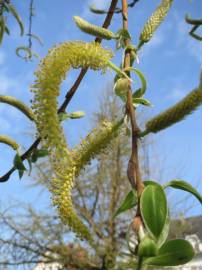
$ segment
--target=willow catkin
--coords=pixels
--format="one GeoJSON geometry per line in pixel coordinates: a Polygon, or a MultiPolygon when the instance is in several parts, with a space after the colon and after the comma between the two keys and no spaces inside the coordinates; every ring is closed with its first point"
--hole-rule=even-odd
{"type": "Polygon", "coordinates": [[[19,146],[13,139],[8,136],[2,135],[0,135],[0,143],[3,143],[9,146],[10,146],[15,150],[16,150],[20,147],[19,146]]]}
{"type": "Polygon", "coordinates": [[[106,121],[102,122],[98,127],[94,129],[83,139],[81,143],[69,152],[69,157],[71,157],[65,166],[65,168],[57,168],[56,172],[57,176],[52,180],[51,185],[51,189],[53,196],[53,203],[57,206],[61,219],[66,224],[68,220],[68,225],[75,230],[80,238],[85,238],[90,239],[90,237],[86,227],[82,225],[75,212],[73,209],[73,205],[71,199],[71,190],[73,182],[75,177],[79,175],[81,171],[94,157],[100,153],[109,146],[113,138],[115,138],[118,134],[118,132],[123,122],[121,119],[119,122],[113,123],[106,121]],[[62,184],[60,180],[61,176],[64,180],[62,184]]]}
{"type": "Polygon", "coordinates": [[[74,42],[65,42],[50,50],[48,54],[41,62],[37,71],[35,72],[36,80],[30,89],[34,92],[33,109],[35,114],[38,131],[42,139],[43,145],[49,150],[54,177],[51,184],[51,191],[53,195],[53,203],[57,206],[59,214],[63,222],[69,225],[69,226],[80,238],[84,238],[90,241],[91,240],[91,236],[86,227],[80,220],[74,210],[71,195],[76,167],[74,159],[72,157],[72,151],[67,148],[67,143],[60,122],[57,112],[57,98],[60,92],[60,85],[66,74],[70,68],[90,68],[94,70],[101,70],[105,71],[108,65],[108,62],[112,55],[111,51],[103,49],[99,44],[94,42],[90,43],[87,43],[80,41],[74,42]]]}
{"type": "Polygon", "coordinates": [[[91,35],[104,39],[108,40],[115,39],[116,39],[116,35],[111,31],[107,29],[97,26],[86,21],[78,16],[74,16],[73,18],[76,24],[79,28],[82,31],[91,35]]]}
{"type": "Polygon", "coordinates": [[[182,120],[188,115],[192,113],[196,108],[202,104],[202,84],[200,84],[200,86],[192,91],[180,101],[176,104],[165,111],[156,116],[148,121],[146,124],[146,133],[147,133],[151,132],[156,133],[182,120]]]}
{"type": "Polygon", "coordinates": [[[11,96],[8,96],[0,95],[0,103],[5,103],[10,105],[18,109],[19,110],[25,115],[32,121],[34,121],[34,114],[31,109],[22,102],[11,96]]]}
{"type": "Polygon", "coordinates": [[[140,41],[144,43],[149,41],[153,35],[157,28],[158,28],[165,18],[172,4],[173,0],[162,0],[162,1],[155,11],[148,20],[144,26],[140,36],[140,41]]]}
{"type": "Polygon", "coordinates": [[[123,122],[123,120],[113,123],[108,121],[104,121],[97,127],[90,132],[86,138],[82,140],[82,141],[78,146],[73,149],[73,155],[75,162],[76,166],[76,170],[75,174],[78,175],[83,168],[97,155],[107,148],[107,146],[111,143],[112,139],[116,137],[118,134],[120,129],[123,122]]]}

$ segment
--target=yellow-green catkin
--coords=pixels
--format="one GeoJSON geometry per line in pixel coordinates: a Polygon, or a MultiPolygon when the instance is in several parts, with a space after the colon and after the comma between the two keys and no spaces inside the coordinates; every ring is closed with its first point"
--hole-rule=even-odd
{"type": "Polygon", "coordinates": [[[144,43],[149,41],[153,35],[157,28],[158,28],[165,18],[172,4],[173,0],[162,0],[162,1],[155,11],[148,20],[144,26],[140,36],[140,41],[144,43]]]}
{"type": "Polygon", "coordinates": [[[10,105],[16,108],[22,112],[24,114],[32,121],[34,121],[34,114],[30,108],[22,102],[11,96],[0,95],[0,101],[1,103],[5,103],[10,105]]]}
{"type": "Polygon", "coordinates": [[[8,136],[2,135],[0,135],[0,143],[3,143],[9,146],[10,146],[15,150],[16,150],[20,147],[19,146],[13,139],[8,136]]]}
{"type": "Polygon", "coordinates": [[[74,161],[75,159],[76,168],[75,175],[79,175],[80,172],[92,159],[103,151],[109,146],[111,142],[118,134],[124,120],[120,120],[120,121],[113,123],[108,121],[104,121],[97,127],[90,132],[86,138],[82,140],[80,144],[72,150],[74,161]]]}
{"type": "Polygon", "coordinates": [[[192,91],[179,102],[173,106],[150,120],[146,123],[146,133],[147,133],[151,132],[156,133],[182,120],[188,115],[192,113],[196,108],[202,104],[202,84],[200,84],[200,86],[192,91]]]}
{"type": "Polygon", "coordinates": [[[67,148],[67,144],[57,111],[57,99],[60,93],[60,84],[65,78],[67,71],[71,68],[90,68],[94,70],[101,70],[105,71],[108,65],[108,62],[112,55],[111,51],[103,49],[99,44],[94,42],[90,43],[86,43],[81,41],[76,41],[74,42],[66,42],[59,45],[50,50],[48,54],[41,62],[38,69],[35,73],[37,79],[30,89],[34,92],[33,109],[35,114],[38,131],[42,139],[43,145],[49,150],[50,154],[52,167],[54,174],[54,178],[51,185],[51,191],[53,195],[53,203],[57,206],[59,214],[64,223],[68,224],[71,229],[81,238],[84,238],[90,241],[91,237],[87,229],[77,216],[74,210],[71,197],[71,191],[73,187],[73,182],[75,174],[75,166],[71,151],[67,148]]]}
{"type": "Polygon", "coordinates": [[[71,190],[73,186],[74,178],[78,176],[83,168],[97,155],[106,149],[110,144],[113,138],[117,136],[123,122],[121,119],[120,121],[113,123],[107,121],[103,121],[100,125],[91,131],[81,143],[69,152],[68,162],[66,163],[65,167],[61,168],[57,167],[56,172],[56,177],[52,180],[51,185],[51,189],[53,196],[53,202],[57,207],[61,218],[63,222],[68,224],[77,234],[80,238],[84,237],[91,241],[89,233],[87,229],[81,222],[75,213],[71,199],[71,190]],[[61,178],[63,179],[63,183],[61,183],[61,178]]]}
{"type": "Polygon", "coordinates": [[[116,35],[111,31],[107,29],[97,26],[86,21],[78,16],[74,16],[73,18],[76,24],[79,28],[82,31],[88,34],[104,39],[108,40],[115,39],[116,39],[116,35]]]}

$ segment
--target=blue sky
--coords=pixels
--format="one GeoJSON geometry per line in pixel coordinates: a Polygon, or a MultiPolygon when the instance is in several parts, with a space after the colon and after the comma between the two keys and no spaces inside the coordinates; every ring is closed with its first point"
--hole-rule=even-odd
{"type": "MultiPolygon", "coordinates": [[[[190,28],[184,21],[185,13],[194,18],[201,18],[202,1],[176,0],[166,20],[157,31],[151,42],[145,45],[140,53],[140,63],[138,67],[146,76],[148,84],[148,90],[146,96],[154,106],[147,109],[147,114],[151,116],[172,105],[199,84],[199,75],[202,63],[202,47],[201,43],[191,38],[188,34],[190,28]]],[[[178,178],[183,179],[198,187],[202,192],[201,177],[202,159],[201,155],[202,151],[201,135],[202,131],[202,108],[199,108],[195,113],[180,123],[152,137],[156,143],[149,148],[150,164],[156,169],[152,177],[163,182],[178,178]]],[[[56,1],[42,0],[44,1],[35,0],[34,4],[36,12],[33,22],[33,33],[37,34],[44,42],[43,48],[34,41],[33,48],[41,57],[45,56],[49,48],[60,42],[71,40],[81,40],[90,41],[94,38],[82,33],[76,28],[72,18],[74,14],[97,24],[101,24],[104,18],[103,16],[96,16],[88,11],[88,5],[96,3],[98,7],[108,7],[110,0],[101,1],[85,0],[70,1],[64,0],[56,1]]],[[[6,36],[0,49],[0,94],[12,95],[29,104],[31,97],[29,87],[34,79],[33,73],[37,66],[38,60],[31,62],[26,62],[14,55],[17,46],[27,45],[27,36],[20,37],[18,26],[13,19],[9,18],[8,22],[11,32],[10,38],[6,36]]],[[[113,72],[102,75],[89,71],[67,111],[84,110],[87,116],[80,120],[68,122],[64,124],[70,144],[74,145],[90,129],[92,112],[96,111],[103,89],[113,78],[113,72]]],[[[12,136],[22,145],[26,148],[32,141],[30,135],[35,129],[23,115],[11,107],[0,104],[0,112],[1,134],[6,134],[12,136]]],[[[37,196],[37,190],[26,188],[27,184],[30,180],[26,176],[19,182],[17,174],[13,174],[9,181],[0,185],[1,203],[7,205],[12,199],[35,203],[37,196]]],[[[137,45],[139,34],[145,22],[160,1],[156,0],[140,0],[136,7],[129,12],[129,28],[133,38],[133,43],[137,45]]],[[[12,165],[13,153],[6,146],[0,145],[0,173],[2,174],[12,165]]],[[[12,1],[26,24],[28,20],[28,13],[29,1],[25,0],[18,1],[12,1]]],[[[201,214],[201,209],[196,200],[190,199],[184,203],[186,208],[190,204],[194,206],[189,210],[188,215],[194,215],[201,214]]],[[[64,97],[66,91],[71,85],[78,71],[70,73],[63,85],[60,100],[64,97]]],[[[115,31],[121,28],[120,15],[115,15],[110,28],[115,31]]],[[[104,42],[102,46],[115,48],[115,44],[111,42],[104,42]]],[[[119,51],[113,61],[118,65],[121,56],[119,51]]],[[[184,193],[179,192],[172,195],[180,199],[184,197],[184,193]]],[[[43,199],[40,205],[46,205],[48,199],[43,199]]]]}

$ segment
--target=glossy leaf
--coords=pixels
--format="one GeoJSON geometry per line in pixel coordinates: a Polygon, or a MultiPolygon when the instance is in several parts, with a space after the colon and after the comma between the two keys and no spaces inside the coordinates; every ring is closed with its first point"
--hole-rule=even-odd
{"type": "Polygon", "coordinates": [[[167,214],[166,221],[162,231],[160,235],[157,240],[157,246],[160,247],[164,244],[168,237],[170,226],[170,215],[168,210],[167,214]]]}
{"type": "Polygon", "coordinates": [[[144,264],[148,265],[159,266],[175,266],[184,264],[190,261],[194,256],[194,251],[192,246],[188,241],[181,239],[174,239],[176,240],[171,240],[167,242],[160,248],[157,256],[149,258],[144,261],[144,264]]]}
{"type": "Polygon", "coordinates": [[[157,240],[158,238],[162,232],[166,221],[167,213],[168,209],[167,208],[167,203],[165,194],[161,186],[157,185],[148,185],[144,190],[140,199],[140,208],[143,220],[146,227],[150,234],[154,236],[157,240]]]}
{"type": "Polygon", "coordinates": [[[121,204],[121,205],[117,210],[114,215],[114,218],[121,214],[122,213],[134,207],[137,203],[137,195],[136,197],[135,191],[131,190],[127,195],[121,204]]]}
{"type": "Polygon", "coordinates": [[[154,181],[149,180],[145,180],[147,181],[144,181],[144,185],[146,186],[151,185],[161,186],[160,187],[162,186],[158,183],[154,181]]]}
{"type": "Polygon", "coordinates": [[[193,186],[186,182],[181,180],[173,180],[169,182],[164,185],[164,188],[169,187],[170,187],[183,190],[188,192],[195,196],[199,201],[202,205],[202,196],[200,194],[193,186]]]}

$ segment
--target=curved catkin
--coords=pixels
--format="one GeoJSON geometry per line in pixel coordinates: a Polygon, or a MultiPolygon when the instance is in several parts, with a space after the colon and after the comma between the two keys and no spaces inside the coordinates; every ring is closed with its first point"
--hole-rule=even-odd
{"type": "Polygon", "coordinates": [[[11,96],[8,96],[0,95],[0,101],[1,103],[5,103],[10,105],[18,109],[19,110],[25,115],[32,121],[34,121],[34,114],[31,109],[22,102],[11,96]]]}
{"type": "Polygon", "coordinates": [[[153,35],[156,30],[160,25],[165,18],[172,4],[173,0],[162,0],[161,4],[159,5],[155,11],[148,20],[144,26],[140,36],[140,41],[144,43],[149,41],[153,35]]]}
{"type": "Polygon", "coordinates": [[[97,26],[86,21],[78,16],[74,16],[73,18],[76,24],[79,28],[82,31],[91,35],[104,39],[108,40],[115,39],[116,39],[116,35],[111,31],[107,29],[97,26]]]}
{"type": "Polygon", "coordinates": [[[43,145],[49,150],[54,177],[51,184],[51,191],[53,195],[53,203],[57,206],[59,214],[63,222],[69,225],[69,226],[80,238],[84,238],[90,241],[91,237],[87,229],[77,216],[74,210],[71,198],[71,191],[73,186],[73,182],[75,174],[75,166],[71,151],[67,147],[67,143],[60,122],[57,112],[57,98],[60,93],[60,85],[66,74],[70,68],[90,68],[94,70],[101,70],[105,71],[108,65],[108,61],[112,56],[112,52],[104,49],[96,42],[88,43],[80,41],[63,43],[56,47],[50,50],[48,54],[41,62],[38,69],[35,73],[37,79],[30,89],[34,92],[33,109],[36,117],[36,121],[39,134],[41,136],[43,145]]]}
{"type": "Polygon", "coordinates": [[[147,133],[151,132],[156,133],[182,120],[188,115],[192,113],[198,106],[202,104],[202,84],[197,88],[192,91],[179,102],[173,106],[150,120],[146,123],[146,133],[147,133]]]}
{"type": "Polygon", "coordinates": [[[51,191],[53,195],[53,202],[57,207],[62,220],[66,224],[68,220],[68,225],[75,230],[80,238],[88,236],[89,241],[90,237],[86,227],[82,225],[81,221],[79,219],[73,209],[71,198],[71,190],[74,179],[74,177],[79,176],[81,171],[95,156],[99,154],[107,148],[110,144],[113,138],[117,136],[123,122],[121,119],[119,122],[113,123],[107,121],[103,121],[100,125],[91,131],[81,143],[69,152],[68,159],[69,159],[65,167],[56,169],[56,177],[52,180],[51,185],[51,191]],[[63,179],[63,183],[61,183],[61,176],[63,179]]]}
{"type": "Polygon", "coordinates": [[[0,143],[3,143],[9,146],[10,146],[15,150],[16,150],[20,147],[19,146],[13,139],[9,137],[4,135],[0,135],[0,143]]]}
{"type": "Polygon", "coordinates": [[[120,129],[123,122],[123,120],[120,120],[120,121],[113,123],[107,121],[103,121],[99,126],[94,129],[87,135],[85,139],[83,139],[79,145],[73,149],[73,157],[75,161],[76,167],[76,169],[75,174],[78,175],[83,168],[97,155],[107,148],[107,146],[111,143],[112,139],[116,137],[118,134],[120,129]]]}

